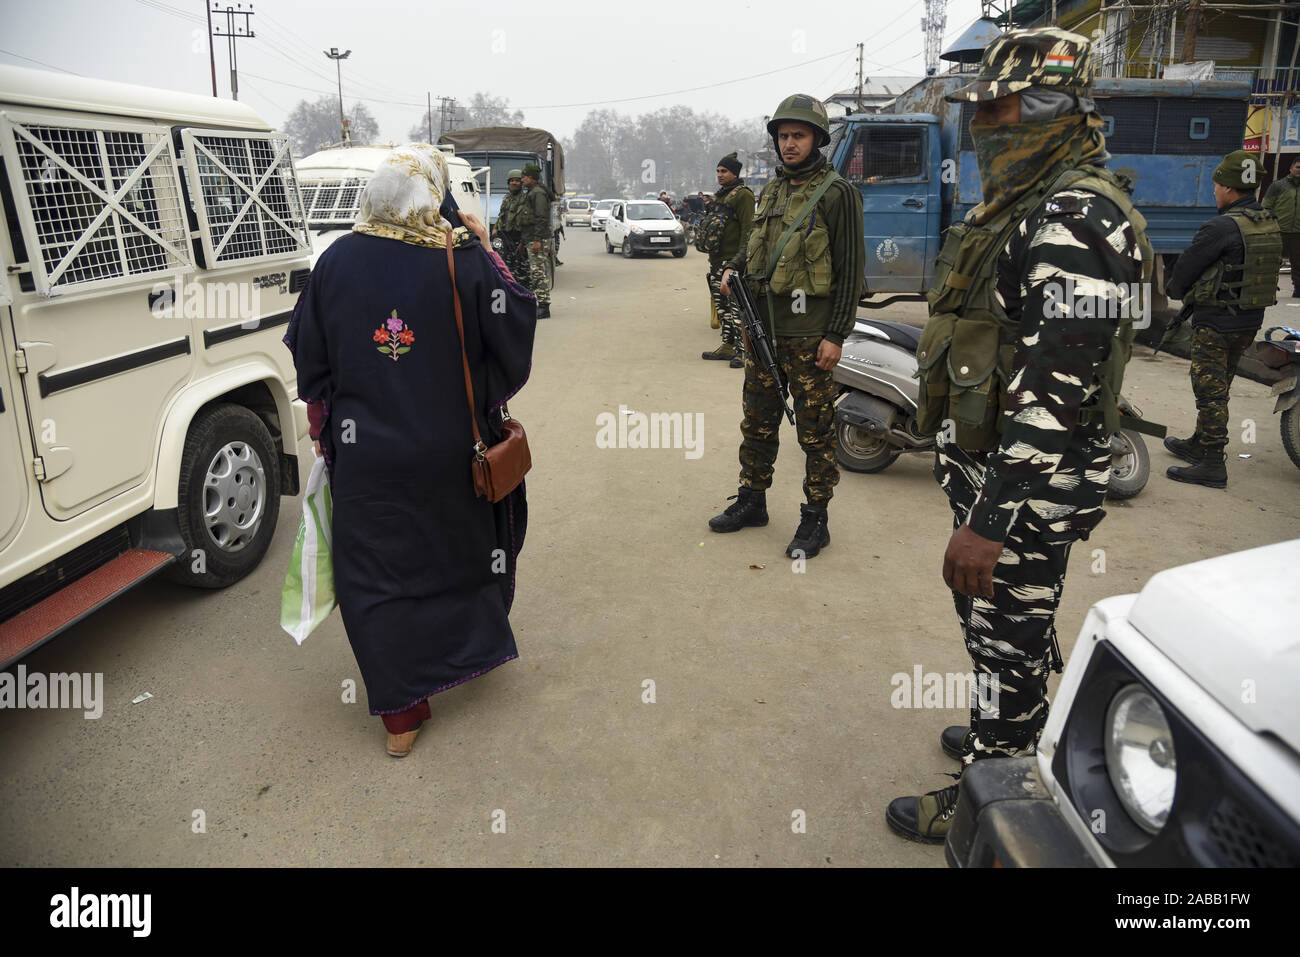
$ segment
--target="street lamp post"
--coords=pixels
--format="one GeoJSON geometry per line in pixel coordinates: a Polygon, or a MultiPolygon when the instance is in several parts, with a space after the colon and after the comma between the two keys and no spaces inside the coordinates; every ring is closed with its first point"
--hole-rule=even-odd
{"type": "Polygon", "coordinates": [[[342,140],[345,145],[350,145],[350,134],[344,113],[341,89],[341,60],[345,59],[351,54],[350,49],[340,54],[337,48],[332,48],[324,54],[336,62],[336,72],[338,79],[340,126],[342,140]]]}

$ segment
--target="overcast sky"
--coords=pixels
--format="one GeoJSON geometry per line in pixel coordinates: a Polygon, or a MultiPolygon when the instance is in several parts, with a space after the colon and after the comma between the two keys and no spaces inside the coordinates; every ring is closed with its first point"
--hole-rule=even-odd
{"type": "MultiPolygon", "coordinates": [[[[552,2],[396,2],[389,0],[258,0],[251,4],[217,0],[217,6],[252,10],[253,38],[237,40],[240,97],[277,126],[300,99],[336,94],[335,65],[321,52],[332,47],[353,52],[342,64],[343,100],[363,99],[378,121],[382,138],[400,140],[423,114],[426,93],[467,99],[477,90],[504,97],[525,113],[525,122],[568,138],[591,109],[604,107],[632,116],[677,104],[740,118],[769,114],[789,92],[808,92],[822,97],[857,84],[857,42],[865,42],[864,75],[920,76],[923,72],[922,0],[861,0],[857,3],[734,2],[563,0],[552,2]]],[[[0,62],[204,94],[212,93],[205,3],[185,0],[0,0],[5,28],[0,33],[0,62]]],[[[948,0],[946,46],[979,15],[979,0],[948,0]]],[[[226,40],[215,40],[218,95],[230,96],[226,40]]]]}

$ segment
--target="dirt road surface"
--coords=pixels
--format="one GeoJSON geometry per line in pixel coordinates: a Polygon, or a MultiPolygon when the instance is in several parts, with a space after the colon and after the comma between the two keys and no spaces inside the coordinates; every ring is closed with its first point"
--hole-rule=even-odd
{"type": "MultiPolygon", "coordinates": [[[[969,669],[940,569],[951,514],[923,456],[906,456],[880,475],[843,474],[830,509],[831,546],[799,571],[782,554],[797,524],[804,459],[786,425],[766,527],[723,537],[705,525],[736,490],[742,372],[698,357],[713,345],[702,254],[627,261],[604,252],[602,234],[573,228],[563,249],[551,318],[539,327],[531,382],[511,407],[528,428],[535,464],[528,481],[531,516],[512,617],[521,658],[432,700],[433,714],[407,760],[388,758],[337,613],[299,647],[277,627],[280,589],[298,520],[298,501],[285,499],[272,551],[251,577],[221,593],[202,593],[155,581],[101,610],[25,659],[29,672],[103,672],[105,706],[97,721],[67,710],[0,713],[0,865],[799,865],[942,866],[942,848],[906,843],[889,832],[882,815],[889,799],[950,784],[937,736],[943,726],[965,721],[965,709],[895,709],[895,676],[969,669]],[[598,416],[633,411],[703,416],[699,448],[599,448],[598,416]],[[342,702],[347,681],[357,682],[357,703],[342,702]]],[[[1300,527],[1300,473],[1284,455],[1266,387],[1241,379],[1234,387],[1227,491],[1178,485],[1162,475],[1174,460],[1152,440],[1153,479],[1137,499],[1114,505],[1092,540],[1076,546],[1057,624],[1067,655],[1090,604],[1137,588],[1161,568],[1294,537],[1300,527]],[[1241,442],[1245,419],[1256,422],[1256,443],[1241,442]]],[[[1126,389],[1147,416],[1186,436],[1195,421],[1185,362],[1140,347],[1126,389]]],[[[1284,299],[1269,322],[1300,320],[1300,305],[1284,299]]],[[[924,313],[912,305],[887,314],[919,323],[924,313]]]]}

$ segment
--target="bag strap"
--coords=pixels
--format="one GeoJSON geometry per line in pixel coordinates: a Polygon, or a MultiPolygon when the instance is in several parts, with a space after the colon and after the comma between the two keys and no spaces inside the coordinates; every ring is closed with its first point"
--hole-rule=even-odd
{"type": "Polygon", "coordinates": [[[770,256],[765,270],[764,281],[769,282],[774,272],[781,253],[792,236],[802,225],[805,220],[814,210],[818,201],[840,177],[834,170],[830,170],[828,174],[804,205],[797,217],[780,237],[770,256]]]}
{"type": "Polygon", "coordinates": [[[480,434],[475,413],[475,401],[466,350],[461,301],[456,283],[451,231],[448,231],[446,242],[447,261],[453,293],[454,310],[459,337],[461,344],[464,378],[471,419],[471,423],[475,442],[473,449],[476,459],[483,460],[486,449],[480,434]]]}

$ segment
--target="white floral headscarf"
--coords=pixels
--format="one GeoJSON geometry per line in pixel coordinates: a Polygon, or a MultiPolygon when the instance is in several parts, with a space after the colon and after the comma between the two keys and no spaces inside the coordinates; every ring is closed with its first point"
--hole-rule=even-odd
{"type": "Polygon", "coordinates": [[[452,224],[442,217],[439,210],[449,185],[448,163],[441,151],[427,144],[410,143],[392,150],[369,180],[360,198],[360,214],[353,230],[360,233],[397,240],[420,246],[444,247],[452,224]]]}

